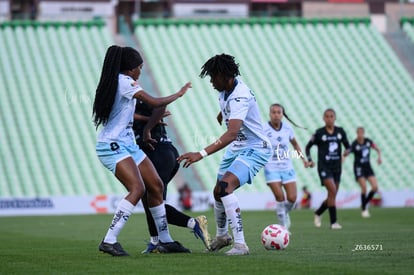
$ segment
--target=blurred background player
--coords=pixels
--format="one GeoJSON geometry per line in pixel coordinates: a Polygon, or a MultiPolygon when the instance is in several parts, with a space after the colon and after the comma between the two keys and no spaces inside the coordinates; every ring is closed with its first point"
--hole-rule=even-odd
{"type": "Polygon", "coordinates": [[[294,132],[290,124],[282,120],[284,117],[294,125],[298,127],[295,123],[291,121],[287,115],[283,106],[277,103],[271,105],[269,111],[270,121],[264,124],[264,130],[271,143],[273,151],[273,155],[270,161],[264,166],[265,178],[267,183],[275,197],[276,201],[276,214],[280,225],[288,229],[291,225],[289,213],[294,207],[297,198],[296,175],[292,162],[291,157],[297,157],[303,160],[305,167],[308,165],[299,145],[295,138],[294,132]],[[292,144],[295,151],[289,151],[289,143],[292,144]],[[286,202],[285,197],[283,189],[286,191],[286,202]]]}
{"type": "Polygon", "coordinates": [[[357,135],[356,139],[352,143],[350,148],[344,152],[344,157],[348,156],[350,153],[354,153],[354,173],[356,181],[358,182],[361,188],[361,201],[362,217],[367,218],[371,216],[367,208],[367,205],[371,200],[374,196],[378,190],[378,186],[376,177],[370,163],[370,152],[371,148],[377,152],[378,156],[377,163],[380,165],[382,162],[381,156],[381,152],[377,145],[370,139],[365,137],[365,131],[363,127],[357,127],[357,135]],[[366,195],[367,190],[366,183],[367,179],[371,186],[370,192],[366,195]]]}
{"type": "Polygon", "coordinates": [[[311,200],[312,196],[310,192],[308,190],[306,186],[303,186],[302,189],[302,196],[301,200],[300,205],[302,209],[309,209],[311,205],[311,200]]]}
{"type": "MultiPolygon", "coordinates": [[[[176,174],[179,168],[179,164],[177,160],[179,155],[177,150],[167,135],[164,122],[163,117],[170,115],[165,106],[154,108],[142,101],[137,101],[135,110],[133,127],[137,143],[151,161],[159,175],[163,183],[164,188],[163,195],[163,200],[166,201],[167,190],[168,184],[176,174]]],[[[169,204],[165,204],[167,220],[169,224],[192,229],[196,237],[201,239],[208,250],[209,246],[209,237],[207,227],[207,219],[204,215],[196,218],[189,217],[169,204]]],[[[146,191],[142,199],[150,235],[150,241],[146,249],[142,253],[149,253],[157,251],[159,240],[157,230],[148,205],[147,193],[146,191]]]]}
{"type": "Polygon", "coordinates": [[[212,56],[202,67],[200,77],[210,76],[211,85],[219,92],[220,113],[217,117],[220,124],[223,120],[227,127],[226,132],[216,141],[199,152],[186,153],[179,157],[179,162],[184,161],[184,167],[188,167],[195,162],[228,146],[220,164],[214,191],[215,204],[214,210],[217,227],[216,237],[211,241],[211,251],[216,251],[231,244],[232,238],[228,233],[228,220],[233,231],[234,243],[233,248],[226,252],[226,255],[245,255],[250,253],[245,241],[240,208],[238,200],[233,192],[238,188],[246,183],[250,184],[257,173],[268,161],[271,156],[271,146],[269,140],[264,132],[259,110],[254,93],[236,76],[240,75],[239,66],[235,61],[234,57],[226,54],[212,56]]]}
{"type": "Polygon", "coordinates": [[[345,149],[349,149],[350,145],[345,132],[343,128],[335,126],[336,114],[333,109],[325,110],[323,118],[325,123],[324,127],[317,129],[306,146],[305,152],[309,162],[309,167],[315,167],[311,157],[310,150],[313,145],[316,145],[318,149],[318,173],[322,185],[326,187],[328,193],[327,198],[315,212],[314,223],[316,227],[321,227],[321,216],[327,208],[329,211],[331,229],[340,229],[343,227],[337,222],[336,197],[339,187],[342,168],[342,148],[341,144],[344,144],[345,149]]]}
{"type": "Polygon", "coordinates": [[[146,93],[137,82],[142,70],[143,60],[138,51],[130,47],[113,46],[109,47],[106,52],[99,83],[97,87],[93,108],[94,122],[97,128],[102,124],[103,128],[97,136],[96,151],[99,159],[105,167],[111,171],[127,190],[128,194],[119,203],[116,209],[115,214],[105,237],[99,246],[100,251],[116,256],[128,256],[117,239],[118,236],[138,202],[142,197],[146,188],[148,195],[148,201],[149,209],[154,219],[160,240],[159,249],[165,252],[190,252],[178,242],[173,241],[170,235],[167,223],[163,198],[163,184],[153,165],[140,148],[136,145],[133,131],[132,129],[136,99],[140,100],[157,107],[169,104],[185,94],[187,90],[191,87],[191,83],[187,83],[176,93],[166,97],[155,98],[146,93]]]}
{"type": "Polygon", "coordinates": [[[179,200],[180,204],[184,210],[191,211],[192,207],[192,191],[190,187],[189,187],[187,183],[186,182],[183,186],[178,189],[179,195],[179,200]]]}

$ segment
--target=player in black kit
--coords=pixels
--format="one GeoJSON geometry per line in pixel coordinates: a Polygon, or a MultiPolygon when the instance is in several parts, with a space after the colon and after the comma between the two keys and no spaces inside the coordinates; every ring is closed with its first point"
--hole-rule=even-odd
{"type": "Polygon", "coordinates": [[[344,152],[344,157],[348,156],[350,153],[354,153],[354,172],[356,181],[358,182],[361,188],[361,199],[362,217],[367,218],[371,216],[366,206],[378,190],[378,186],[376,177],[370,163],[370,152],[371,148],[377,152],[378,156],[377,163],[380,164],[382,163],[381,152],[377,145],[370,139],[364,136],[365,132],[363,127],[357,127],[357,137],[352,143],[350,148],[344,152]],[[371,186],[370,192],[366,195],[367,188],[366,185],[366,181],[367,179],[371,186]]]}
{"type": "Polygon", "coordinates": [[[321,227],[321,216],[326,209],[329,209],[330,220],[331,224],[331,229],[341,229],[342,227],[337,221],[335,201],[337,192],[339,188],[341,173],[341,164],[342,160],[341,147],[342,143],[347,150],[350,146],[345,131],[340,127],[335,126],[336,114],[333,109],[327,109],[324,113],[325,126],[321,128],[317,129],[306,146],[305,152],[309,163],[308,167],[313,167],[314,163],[311,157],[310,150],[313,145],[316,145],[318,149],[318,172],[322,185],[326,187],[328,194],[327,198],[315,212],[314,222],[316,227],[321,227]]]}
{"type": "MultiPolygon", "coordinates": [[[[167,186],[179,169],[179,165],[177,161],[178,152],[167,135],[165,124],[162,119],[166,116],[170,115],[169,111],[166,111],[166,107],[153,108],[141,101],[137,101],[134,117],[134,123],[133,127],[137,143],[151,161],[159,175],[164,185],[163,199],[166,200],[167,186]]],[[[205,216],[201,216],[192,218],[178,210],[169,204],[165,204],[167,220],[169,224],[192,229],[196,237],[200,239],[209,250],[209,236],[207,228],[207,220],[205,216]]],[[[155,224],[152,216],[149,210],[145,193],[142,199],[146,215],[149,232],[151,237],[146,250],[142,253],[163,252],[158,245],[158,236],[155,224]]]]}

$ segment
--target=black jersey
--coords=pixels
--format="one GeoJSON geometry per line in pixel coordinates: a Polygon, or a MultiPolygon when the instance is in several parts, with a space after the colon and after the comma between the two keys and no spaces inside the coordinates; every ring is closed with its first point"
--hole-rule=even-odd
{"type": "MultiPolygon", "coordinates": [[[[154,127],[151,131],[151,137],[159,142],[170,142],[164,125],[160,124],[158,124],[154,126],[154,127]]],[[[135,113],[141,115],[149,117],[152,115],[153,108],[145,103],[141,101],[137,101],[136,104],[135,113]]],[[[142,142],[143,131],[147,122],[144,121],[134,120],[133,127],[134,132],[136,139],[138,143],[142,142]]]]}
{"type": "Polygon", "coordinates": [[[364,140],[362,144],[358,143],[358,141],[354,140],[350,148],[350,153],[354,153],[354,166],[358,166],[369,165],[370,163],[370,150],[371,148],[375,148],[375,145],[372,140],[368,138],[364,138],[364,140]]]}
{"type": "Polygon", "coordinates": [[[318,169],[322,169],[341,170],[341,163],[342,151],[341,142],[347,150],[350,146],[350,145],[345,132],[343,128],[335,126],[332,134],[328,133],[325,127],[317,129],[306,146],[306,153],[308,160],[311,160],[310,149],[315,144],[318,148],[318,169]]]}

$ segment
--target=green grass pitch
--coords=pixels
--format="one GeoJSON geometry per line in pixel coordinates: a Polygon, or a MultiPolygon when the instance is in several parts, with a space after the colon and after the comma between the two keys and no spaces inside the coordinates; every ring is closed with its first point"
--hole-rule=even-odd
{"type": "MultiPolygon", "coordinates": [[[[371,219],[361,219],[359,209],[338,210],[339,221],[343,226],[343,230],[333,231],[328,228],[328,212],[323,217],[322,228],[314,228],[313,223],[313,213],[309,210],[294,210],[291,214],[292,223],[290,244],[285,251],[265,251],[260,242],[260,233],[266,225],[275,223],[274,211],[242,212],[246,238],[251,254],[247,256],[225,256],[222,251],[218,253],[205,253],[201,242],[195,239],[188,229],[170,226],[172,236],[192,250],[193,254],[159,254],[143,255],[139,253],[145,248],[144,240],[148,239],[145,222],[143,214],[133,214],[118,239],[131,256],[119,258],[98,252],[98,245],[105,233],[111,219],[111,215],[73,216],[58,216],[4,217],[0,218],[0,274],[192,274],[413,274],[414,266],[414,208],[385,209],[373,208],[371,219]],[[377,250],[366,250],[352,251],[359,245],[375,245],[377,250]]],[[[215,234],[215,224],[212,211],[207,213],[210,234],[215,234]]],[[[200,213],[189,213],[195,215],[200,213]]]]}

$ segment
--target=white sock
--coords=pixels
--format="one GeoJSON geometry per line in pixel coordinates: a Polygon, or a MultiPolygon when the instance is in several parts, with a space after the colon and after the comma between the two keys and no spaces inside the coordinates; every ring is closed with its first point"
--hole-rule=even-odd
{"type": "Polygon", "coordinates": [[[233,232],[234,242],[237,243],[241,244],[245,244],[244,234],[243,229],[242,222],[241,213],[238,200],[236,196],[234,194],[230,194],[226,196],[221,198],[222,201],[224,206],[226,215],[229,219],[230,223],[230,226],[233,232]]]}
{"type": "Polygon", "coordinates": [[[276,215],[278,219],[280,225],[285,226],[285,220],[286,214],[285,203],[283,200],[282,202],[276,201],[276,215]]]}
{"type": "Polygon", "coordinates": [[[165,204],[163,203],[159,205],[154,207],[149,208],[150,211],[154,220],[158,232],[159,240],[164,243],[173,242],[173,240],[170,235],[169,232],[166,216],[165,204]]]}
{"type": "Polygon", "coordinates": [[[222,236],[227,234],[228,232],[228,223],[226,214],[224,206],[222,202],[215,201],[214,207],[214,211],[216,222],[216,236],[222,236]]]}
{"type": "Polygon", "coordinates": [[[135,206],[125,199],[122,199],[119,203],[116,210],[111,224],[104,239],[104,242],[112,244],[117,242],[117,237],[127,221],[132,212],[135,206]]]}
{"type": "Polygon", "coordinates": [[[155,245],[157,245],[159,242],[159,240],[158,236],[151,236],[150,238],[150,242],[155,245]]]}
{"type": "Polygon", "coordinates": [[[295,204],[295,202],[285,201],[285,207],[286,213],[290,212],[293,208],[295,204]]]}
{"type": "Polygon", "coordinates": [[[194,229],[194,228],[196,224],[196,220],[194,218],[190,218],[187,223],[187,227],[190,229],[194,229]]]}

